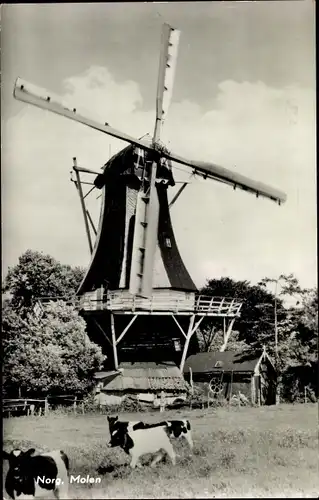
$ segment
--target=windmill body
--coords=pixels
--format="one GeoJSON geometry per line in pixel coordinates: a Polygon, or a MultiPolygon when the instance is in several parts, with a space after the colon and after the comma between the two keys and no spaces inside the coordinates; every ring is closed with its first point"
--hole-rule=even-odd
{"type": "MultiPolygon", "coordinates": [[[[65,117],[101,132],[125,141],[130,144],[111,158],[100,173],[93,172],[74,163],[75,183],[79,193],[91,254],[91,261],[78,291],[81,304],[81,311],[87,322],[89,335],[104,348],[111,368],[117,370],[121,361],[173,361],[180,366],[182,372],[187,354],[196,351],[196,331],[206,316],[224,319],[224,340],[222,351],[226,347],[235,319],[240,315],[241,301],[234,298],[200,296],[179,252],[171,220],[168,192],[175,183],[173,172],[174,163],[181,164],[191,169],[193,173],[214,181],[221,182],[282,204],[286,198],[285,194],[278,190],[217,165],[183,158],[169,151],[160,144],[160,131],[166,117],[172,90],[179,38],[179,32],[165,24],[163,28],[156,105],[156,117],[153,138],[137,139],[112,128],[108,123],[99,123],[78,113],[76,109],[67,106],[48,92],[20,79],[16,81],[14,92],[15,98],[65,117]],[[81,171],[94,174],[93,187],[102,191],[102,198],[99,226],[95,229],[85,204],[80,175],[81,171]],[[96,236],[94,246],[90,224],[96,236]]],[[[186,188],[184,183],[171,203],[176,202],[178,195],[186,188]]]]}

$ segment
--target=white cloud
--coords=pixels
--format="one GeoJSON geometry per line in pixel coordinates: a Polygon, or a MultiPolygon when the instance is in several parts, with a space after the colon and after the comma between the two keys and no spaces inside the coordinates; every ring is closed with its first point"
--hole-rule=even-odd
{"type": "MultiPolygon", "coordinates": [[[[257,83],[226,81],[220,84],[218,94],[209,111],[203,110],[194,102],[172,103],[163,132],[163,141],[176,153],[196,159],[212,161],[286,191],[288,195],[288,202],[282,208],[273,203],[210,181],[199,180],[188,186],[172,210],[172,216],[181,253],[196,283],[200,285],[209,277],[224,275],[255,281],[266,275],[273,276],[294,271],[306,287],[316,283],[316,204],[315,169],[315,100],[312,90],[291,87],[284,89],[269,88],[261,82],[257,83]]],[[[124,143],[77,124],[23,104],[22,110],[5,125],[3,135],[3,267],[14,264],[21,253],[27,248],[39,249],[49,253],[61,261],[87,266],[89,258],[80,205],[75,188],[68,180],[73,156],[77,156],[79,164],[98,170],[109,157],[109,147],[113,155],[124,143]]],[[[136,82],[117,82],[106,68],[92,67],[83,74],[66,79],[64,98],[74,106],[89,109],[91,114],[132,135],[139,136],[153,131],[155,111],[141,111],[142,95],[136,82]]],[[[175,179],[185,179],[190,175],[175,169],[175,179]]],[[[90,205],[98,215],[97,190],[90,205]]]]}

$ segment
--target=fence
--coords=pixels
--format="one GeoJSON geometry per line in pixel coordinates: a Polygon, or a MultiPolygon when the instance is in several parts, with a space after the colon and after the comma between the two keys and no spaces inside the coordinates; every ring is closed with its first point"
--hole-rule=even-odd
{"type": "Polygon", "coordinates": [[[2,409],[2,413],[4,417],[31,415],[45,416],[49,414],[49,412],[60,407],[72,407],[74,413],[77,413],[79,408],[82,414],[85,412],[84,401],[75,396],[71,395],[71,396],[60,395],[58,396],[48,396],[43,399],[20,398],[16,399],[3,399],[2,409]]]}

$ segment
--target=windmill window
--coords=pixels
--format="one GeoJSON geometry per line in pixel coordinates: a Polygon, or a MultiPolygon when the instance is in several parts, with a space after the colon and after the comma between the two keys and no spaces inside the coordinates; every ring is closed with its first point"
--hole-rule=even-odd
{"type": "Polygon", "coordinates": [[[165,238],[165,243],[166,247],[171,248],[172,244],[171,246],[171,242],[170,238],[165,238]]]}
{"type": "Polygon", "coordinates": [[[174,340],[174,345],[175,351],[181,351],[181,344],[179,340],[174,340]]]}
{"type": "Polygon", "coordinates": [[[222,361],[218,361],[216,362],[214,367],[217,368],[221,368],[223,366],[223,362],[222,361]]]}

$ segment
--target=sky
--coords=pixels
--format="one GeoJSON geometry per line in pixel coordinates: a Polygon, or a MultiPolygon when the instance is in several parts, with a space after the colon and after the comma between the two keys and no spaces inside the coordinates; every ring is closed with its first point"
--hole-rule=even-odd
{"type": "MultiPolygon", "coordinates": [[[[175,181],[191,180],[171,211],[176,238],[183,260],[197,286],[203,286],[207,279],[225,276],[254,283],[266,276],[275,278],[282,274],[294,273],[304,287],[317,286],[315,103],[315,40],[314,1],[153,3],[2,5],[2,273],[17,263],[20,255],[29,248],[47,253],[66,264],[88,266],[90,257],[78,195],[69,177],[74,155],[81,166],[99,170],[112,154],[127,146],[124,142],[16,100],[12,96],[15,79],[19,76],[60,96],[78,110],[85,109],[93,117],[135,137],[154,132],[155,103],[162,23],[167,22],[181,31],[172,101],[161,138],[171,151],[194,160],[211,161],[287,192],[287,202],[282,206],[210,180],[194,179],[186,168],[174,164],[175,181]]],[[[95,218],[99,215],[100,193],[95,191],[87,203],[95,218]]],[[[180,184],[168,192],[172,199],[180,184]]]]}

